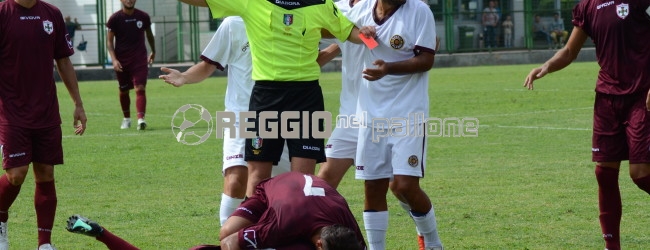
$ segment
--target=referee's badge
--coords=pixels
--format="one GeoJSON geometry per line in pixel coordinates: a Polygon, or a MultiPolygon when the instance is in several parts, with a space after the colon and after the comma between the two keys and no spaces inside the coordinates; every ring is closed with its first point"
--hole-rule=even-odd
{"type": "Polygon", "coordinates": [[[252,142],[253,152],[256,156],[257,155],[261,152],[261,148],[263,144],[263,140],[261,137],[257,136],[257,137],[252,139],[252,142]]]}
{"type": "Polygon", "coordinates": [[[288,26],[292,25],[293,21],[293,14],[284,14],[283,23],[287,26],[288,26]]]}
{"type": "Polygon", "coordinates": [[[415,167],[419,164],[419,160],[417,156],[415,155],[411,155],[408,159],[408,163],[411,167],[415,167]]]}
{"type": "Polygon", "coordinates": [[[393,35],[390,40],[390,46],[394,49],[401,49],[404,45],[404,39],[399,35],[393,35]]]}

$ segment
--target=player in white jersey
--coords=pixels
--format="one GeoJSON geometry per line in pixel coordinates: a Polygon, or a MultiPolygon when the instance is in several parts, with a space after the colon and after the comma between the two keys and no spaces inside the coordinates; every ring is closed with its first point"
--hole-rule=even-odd
{"type": "Polygon", "coordinates": [[[432,12],[423,2],[415,0],[365,0],[354,6],[346,16],[359,27],[374,25],[376,30],[377,47],[369,51],[364,59],[363,81],[360,87],[357,112],[363,112],[367,114],[362,121],[364,126],[360,127],[356,161],[357,165],[356,178],[365,180],[365,200],[364,223],[370,249],[385,249],[386,233],[388,225],[388,216],[386,195],[391,178],[390,190],[403,203],[402,207],[409,210],[418,230],[423,236],[426,249],[443,249],[438,234],[434,210],[429,198],[419,185],[419,181],[424,175],[426,152],[425,120],[429,113],[428,84],[428,71],[433,66],[436,47],[436,38],[435,23],[432,12]]]}
{"type": "MultiPolygon", "coordinates": [[[[235,112],[238,122],[240,112],[248,110],[251,93],[254,83],[251,76],[252,70],[252,62],[248,40],[243,20],[239,17],[227,17],[223,21],[200,57],[203,61],[193,66],[184,72],[164,67],[160,69],[167,74],[158,77],[170,84],[179,87],[185,84],[200,82],[209,77],[216,69],[223,70],[226,65],[228,66],[227,88],[225,98],[225,110],[235,112]]],[[[236,131],[237,138],[232,138],[228,136],[230,132],[229,128],[225,128],[223,146],[223,166],[224,184],[220,207],[220,223],[223,224],[245,198],[248,175],[247,164],[244,160],[245,138],[239,138],[239,130],[236,131]]],[[[273,169],[273,176],[290,170],[288,151],[286,145],[280,161],[273,169]]],[[[235,128],[239,128],[239,123],[235,121],[235,128]]]]}
{"type": "MultiPolygon", "coordinates": [[[[327,142],[325,150],[327,161],[321,164],[319,171],[318,176],[328,182],[332,187],[336,188],[347,171],[354,163],[354,159],[356,155],[359,122],[356,118],[356,111],[359,85],[363,79],[361,73],[363,69],[363,63],[361,59],[367,51],[364,45],[347,42],[341,42],[336,39],[336,43],[324,49],[321,53],[328,53],[334,55],[342,54],[342,86],[340,96],[340,103],[339,112],[336,121],[336,127],[327,142]]],[[[345,15],[359,0],[342,0],[335,3],[339,10],[345,15]]],[[[327,57],[322,55],[318,57],[327,57]]]]}

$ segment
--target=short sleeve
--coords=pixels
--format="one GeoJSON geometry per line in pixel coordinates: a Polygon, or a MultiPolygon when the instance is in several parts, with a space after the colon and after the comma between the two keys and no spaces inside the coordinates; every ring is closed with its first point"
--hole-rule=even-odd
{"type": "Polygon", "coordinates": [[[207,3],[213,17],[216,18],[230,16],[244,16],[251,0],[206,0],[206,4],[207,3]]]}
{"type": "Polygon", "coordinates": [[[223,67],[231,63],[235,55],[232,50],[233,46],[234,40],[232,33],[235,32],[243,32],[243,30],[238,31],[232,29],[232,18],[225,18],[219,27],[202,53],[202,58],[204,58],[204,61],[217,66],[221,70],[223,70],[223,67]]]}
{"type": "Polygon", "coordinates": [[[327,11],[321,14],[323,18],[323,27],[341,41],[346,41],[355,25],[349,20],[345,16],[335,5],[331,0],[327,0],[326,5],[328,9],[327,11]]]}
{"type": "Polygon", "coordinates": [[[150,28],[152,23],[151,24],[151,19],[149,15],[145,13],[144,14],[144,27],[146,28],[150,28]]]}
{"type": "Polygon", "coordinates": [[[114,18],[112,14],[107,21],[105,25],[108,30],[109,30],[113,29],[114,25],[114,18]]]}
{"type": "Polygon", "coordinates": [[[576,5],[573,10],[572,14],[573,16],[572,23],[574,26],[579,27],[589,34],[591,33],[586,30],[586,26],[585,7],[584,3],[589,1],[582,1],[576,5]]]}
{"type": "Polygon", "coordinates": [[[74,46],[68,34],[62,14],[59,12],[54,22],[56,33],[55,44],[55,48],[54,59],[58,59],[68,57],[74,54],[74,46]]]}
{"type": "Polygon", "coordinates": [[[424,3],[418,2],[418,6],[417,11],[415,15],[415,20],[419,21],[418,25],[414,25],[415,28],[416,38],[415,42],[416,48],[419,47],[425,49],[431,50],[433,52],[436,46],[436,35],[437,37],[435,20],[433,14],[429,9],[424,7],[425,5],[424,3]]]}

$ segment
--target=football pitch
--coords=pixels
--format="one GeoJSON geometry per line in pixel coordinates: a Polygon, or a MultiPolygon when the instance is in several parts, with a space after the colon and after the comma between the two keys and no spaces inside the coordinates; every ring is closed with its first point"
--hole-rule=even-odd
{"type": "MultiPolygon", "coordinates": [[[[597,187],[590,153],[593,97],[598,64],[591,62],[573,64],[536,82],[534,91],[525,90],[522,86],[525,77],[534,65],[490,66],[454,68],[433,68],[430,73],[430,116],[440,118],[476,118],[479,122],[478,137],[429,137],[426,177],[420,182],[435,206],[439,232],[446,249],[603,249],[598,219],[597,187]]],[[[88,129],[83,136],[73,136],[72,119],[73,107],[65,87],[57,83],[63,124],[65,164],[55,168],[58,206],[52,243],[59,249],[106,249],[91,237],[69,233],[64,229],[67,216],[78,213],[89,217],[142,249],[187,249],[195,244],[218,244],[218,211],[223,179],[221,173],[221,140],[215,138],[215,131],[202,145],[190,146],[177,142],[171,128],[172,115],[184,104],[200,104],[213,114],[223,110],[226,78],[214,77],[202,83],[175,88],[159,80],[149,80],[147,87],[147,131],[137,131],[135,127],[120,131],[121,115],[116,81],[81,82],[80,87],[88,118],[88,129]]],[[[625,162],[620,177],[624,212],[621,229],[622,247],[629,249],[646,249],[650,244],[647,228],[650,218],[645,214],[649,197],[630,181],[625,162]]],[[[32,249],[36,247],[37,235],[33,203],[34,183],[30,174],[10,212],[9,233],[12,249],[32,249]]],[[[417,249],[415,225],[389,194],[390,221],[387,236],[387,249],[417,249]]],[[[362,229],[363,183],[355,179],[351,168],[338,189],[347,200],[362,229]]],[[[337,115],[341,73],[324,73],[321,79],[327,110],[337,115]]],[[[134,117],[135,94],[131,93],[132,113],[134,117]]]]}

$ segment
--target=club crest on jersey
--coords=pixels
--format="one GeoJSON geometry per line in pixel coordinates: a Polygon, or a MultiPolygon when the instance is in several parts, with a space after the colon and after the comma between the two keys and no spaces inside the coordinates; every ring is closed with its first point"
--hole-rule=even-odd
{"type": "Polygon", "coordinates": [[[293,21],[293,14],[284,14],[283,23],[287,26],[288,26],[292,25],[293,21]]]}
{"type": "Polygon", "coordinates": [[[47,20],[45,20],[44,22],[43,20],[43,25],[44,31],[48,34],[52,34],[54,31],[53,23],[51,21],[47,20]]]}
{"type": "Polygon", "coordinates": [[[418,157],[415,155],[411,155],[408,159],[408,164],[412,167],[416,167],[418,165],[419,161],[418,157]]]}
{"type": "Polygon", "coordinates": [[[395,35],[390,38],[390,46],[394,49],[401,49],[404,45],[404,39],[399,35],[395,35]]]}
{"type": "Polygon", "coordinates": [[[616,12],[618,16],[622,19],[624,19],[628,16],[629,12],[629,5],[624,3],[623,3],[616,6],[616,12]]]}
{"type": "Polygon", "coordinates": [[[137,20],[136,25],[138,28],[142,28],[143,26],[143,22],[142,21],[138,21],[137,20]]]}

